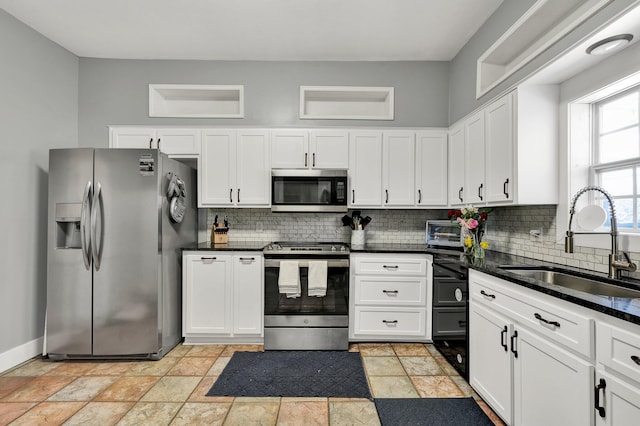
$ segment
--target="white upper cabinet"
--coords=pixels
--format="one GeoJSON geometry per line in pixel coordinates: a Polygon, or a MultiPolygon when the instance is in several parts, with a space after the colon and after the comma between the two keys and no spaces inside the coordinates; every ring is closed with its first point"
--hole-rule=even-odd
{"type": "Polygon", "coordinates": [[[118,127],[110,127],[110,139],[109,148],[116,148],[159,149],[163,152],[171,156],[182,157],[194,157],[199,155],[200,137],[200,130],[193,128],[162,128],[140,127],[118,127]]]}
{"type": "Polygon", "coordinates": [[[512,95],[507,95],[490,104],[485,111],[485,126],[486,138],[485,142],[486,162],[486,171],[485,175],[486,185],[486,202],[496,202],[513,200],[513,171],[514,167],[513,156],[513,147],[514,143],[513,132],[513,118],[512,95]]]}
{"type": "Polygon", "coordinates": [[[270,164],[268,132],[256,130],[239,130],[210,129],[202,131],[201,153],[198,164],[198,207],[268,207],[270,203],[270,164]]]}
{"type": "Polygon", "coordinates": [[[309,142],[309,136],[307,131],[287,130],[271,131],[272,163],[272,168],[295,169],[305,169],[309,167],[309,156],[308,152],[309,142]]]}
{"type": "Polygon", "coordinates": [[[419,207],[445,207],[447,204],[447,134],[446,130],[425,130],[416,133],[415,174],[415,205],[419,207]]]}
{"type": "Polygon", "coordinates": [[[415,181],[415,133],[408,131],[388,131],[383,133],[383,206],[397,206],[412,207],[415,202],[415,193],[414,189],[415,181]]]}
{"type": "Polygon", "coordinates": [[[309,149],[311,159],[310,167],[318,169],[348,169],[349,165],[349,135],[347,131],[335,130],[314,130],[310,132],[309,149]]]}
{"type": "Polygon", "coordinates": [[[461,123],[453,126],[450,130],[449,135],[450,142],[449,145],[448,168],[449,184],[448,198],[451,205],[460,205],[464,204],[466,196],[465,187],[465,126],[461,123]]]}
{"type": "Polygon", "coordinates": [[[378,131],[352,131],[349,137],[349,181],[351,193],[349,199],[349,207],[380,207],[382,204],[382,133],[378,131]]]}
{"type": "Polygon", "coordinates": [[[465,187],[466,191],[465,198],[465,203],[469,204],[479,204],[484,202],[486,190],[485,185],[485,166],[484,162],[485,154],[485,127],[484,112],[482,111],[473,115],[464,123],[465,133],[464,164],[465,162],[465,187]]]}
{"type": "Polygon", "coordinates": [[[558,87],[551,85],[532,85],[521,87],[489,104],[472,115],[453,125],[450,131],[451,145],[449,160],[449,197],[451,205],[473,204],[478,205],[519,205],[556,204],[558,200],[557,184],[558,174],[558,154],[557,150],[558,128],[558,87]],[[460,165],[459,153],[464,140],[464,166],[460,165]],[[459,181],[464,174],[464,185],[459,181]]]}
{"type": "Polygon", "coordinates": [[[272,167],[286,169],[347,169],[349,165],[348,160],[349,156],[348,131],[318,130],[307,131],[303,130],[279,130],[271,133],[272,157],[272,167]]]}

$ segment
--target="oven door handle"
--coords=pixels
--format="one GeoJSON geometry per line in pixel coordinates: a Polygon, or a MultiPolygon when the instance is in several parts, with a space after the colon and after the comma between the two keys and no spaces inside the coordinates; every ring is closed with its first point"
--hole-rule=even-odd
{"type": "MultiPolygon", "coordinates": [[[[338,259],[334,260],[327,260],[327,267],[339,267],[343,268],[345,267],[349,267],[349,259],[338,259]]],[[[281,260],[279,259],[264,259],[264,268],[279,268],[281,260]]],[[[300,267],[308,267],[310,261],[319,260],[326,260],[324,259],[287,259],[290,260],[296,260],[300,267]]]]}

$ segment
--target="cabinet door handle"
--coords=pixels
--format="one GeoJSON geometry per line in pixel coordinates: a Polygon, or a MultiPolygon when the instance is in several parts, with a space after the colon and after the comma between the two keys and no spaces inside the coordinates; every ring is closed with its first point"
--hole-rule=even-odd
{"type": "Polygon", "coordinates": [[[494,294],[490,294],[488,293],[483,290],[480,291],[481,295],[482,295],[489,298],[494,299],[497,297],[494,294]]]}
{"type": "Polygon", "coordinates": [[[516,330],[510,339],[511,347],[511,351],[514,355],[515,359],[516,358],[518,357],[517,346],[516,347],[518,332],[517,334],[517,330],[516,330]]]}
{"type": "Polygon", "coordinates": [[[352,189],[352,204],[356,203],[355,202],[355,191],[356,190],[352,189]]]}
{"type": "Polygon", "coordinates": [[[605,408],[601,406],[600,405],[600,390],[602,390],[603,392],[603,398],[604,396],[604,390],[606,389],[606,383],[605,379],[600,378],[599,382],[600,383],[595,386],[595,408],[598,412],[599,416],[602,418],[604,418],[606,414],[605,408]]]}
{"type": "Polygon", "coordinates": [[[396,295],[400,292],[397,290],[382,290],[382,292],[386,294],[391,294],[396,295]]]}
{"type": "Polygon", "coordinates": [[[305,153],[304,167],[307,167],[308,165],[308,153],[305,153]]]}
{"type": "Polygon", "coordinates": [[[241,257],[238,259],[242,262],[251,262],[255,261],[255,257],[241,257]]]}
{"type": "Polygon", "coordinates": [[[385,203],[388,204],[389,200],[389,193],[387,189],[385,189],[386,199],[385,198],[385,203]]]}
{"type": "Polygon", "coordinates": [[[150,138],[149,145],[149,149],[152,149],[152,146],[153,138],[150,138]]]}
{"type": "Polygon", "coordinates": [[[504,183],[503,186],[503,192],[506,198],[510,198],[509,197],[508,189],[509,179],[507,178],[504,183]]]}
{"type": "Polygon", "coordinates": [[[396,265],[383,265],[383,268],[388,269],[398,269],[398,266],[396,265]]]}
{"type": "Polygon", "coordinates": [[[233,190],[234,189],[230,188],[230,203],[231,203],[233,202],[232,197],[233,190]]]}
{"type": "Polygon", "coordinates": [[[238,188],[237,191],[237,202],[240,203],[240,188],[238,188]]]}
{"type": "Polygon", "coordinates": [[[632,361],[638,365],[640,365],[640,357],[636,356],[637,355],[633,355],[630,357],[632,361]]]}
{"type": "Polygon", "coordinates": [[[461,203],[462,201],[463,203],[462,191],[463,193],[463,187],[460,187],[459,191],[458,192],[458,197],[461,203]]]}
{"type": "Polygon", "coordinates": [[[478,196],[481,201],[483,200],[482,192],[483,186],[483,184],[481,183],[478,188],[478,196]]]}
{"type": "Polygon", "coordinates": [[[508,346],[506,340],[506,335],[508,331],[508,329],[506,324],[501,332],[500,340],[501,342],[501,346],[504,348],[505,352],[508,352],[508,346]]]}
{"type": "Polygon", "coordinates": [[[316,155],[314,152],[312,155],[312,167],[315,167],[316,166],[316,162],[315,157],[316,159],[316,155]]]}
{"type": "Polygon", "coordinates": [[[158,138],[157,145],[157,149],[160,149],[161,138],[158,138]]]}
{"type": "Polygon", "coordinates": [[[398,320],[383,320],[381,321],[385,324],[397,324],[398,322],[398,320]]]}
{"type": "Polygon", "coordinates": [[[419,188],[418,193],[418,204],[421,204],[421,191],[419,188]]]}
{"type": "Polygon", "coordinates": [[[560,323],[556,321],[550,321],[544,318],[538,313],[534,313],[534,317],[538,320],[544,323],[558,327],[560,327],[560,323]]]}
{"type": "Polygon", "coordinates": [[[205,262],[208,261],[207,263],[211,263],[209,262],[217,259],[215,258],[217,257],[206,257],[204,256],[200,258],[201,260],[205,262]]]}

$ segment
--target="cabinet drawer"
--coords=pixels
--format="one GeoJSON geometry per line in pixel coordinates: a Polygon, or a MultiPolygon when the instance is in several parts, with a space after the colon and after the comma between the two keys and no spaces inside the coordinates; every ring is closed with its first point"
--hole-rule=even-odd
{"type": "Polygon", "coordinates": [[[426,258],[400,258],[366,257],[359,257],[355,259],[355,274],[381,275],[383,276],[398,275],[426,276],[426,258]]]}
{"type": "Polygon", "coordinates": [[[412,336],[425,337],[426,313],[424,308],[418,308],[414,309],[408,308],[388,309],[372,307],[355,307],[354,335],[397,336],[412,336]]]}
{"type": "Polygon", "coordinates": [[[471,299],[487,305],[495,306],[497,311],[508,315],[518,323],[529,327],[536,332],[590,358],[593,358],[594,320],[588,317],[574,312],[571,306],[563,305],[561,300],[557,300],[550,296],[546,296],[529,289],[492,277],[476,274],[471,274],[470,280],[471,299]]]}
{"type": "Polygon", "coordinates": [[[619,373],[639,383],[640,383],[640,335],[600,322],[597,326],[597,341],[598,361],[610,369],[619,373]]]}
{"type": "Polygon", "coordinates": [[[395,277],[395,278],[387,277],[356,276],[355,281],[355,292],[354,303],[358,304],[391,306],[396,305],[419,305],[424,306],[426,302],[426,278],[395,277]]]}
{"type": "Polygon", "coordinates": [[[464,308],[436,307],[438,308],[433,308],[433,337],[439,337],[448,336],[453,337],[458,336],[462,337],[466,335],[467,318],[466,309],[464,308]]]}

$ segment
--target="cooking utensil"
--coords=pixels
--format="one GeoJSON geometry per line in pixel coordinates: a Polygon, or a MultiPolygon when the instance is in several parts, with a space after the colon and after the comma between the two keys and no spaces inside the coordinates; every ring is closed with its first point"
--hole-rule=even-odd
{"type": "Polygon", "coordinates": [[[361,222],[362,229],[366,229],[364,228],[371,222],[372,218],[369,216],[364,217],[366,218],[362,218],[360,224],[361,222]]]}
{"type": "Polygon", "coordinates": [[[350,226],[353,230],[353,223],[352,218],[347,215],[346,215],[341,218],[344,227],[345,226],[350,226]]]}

